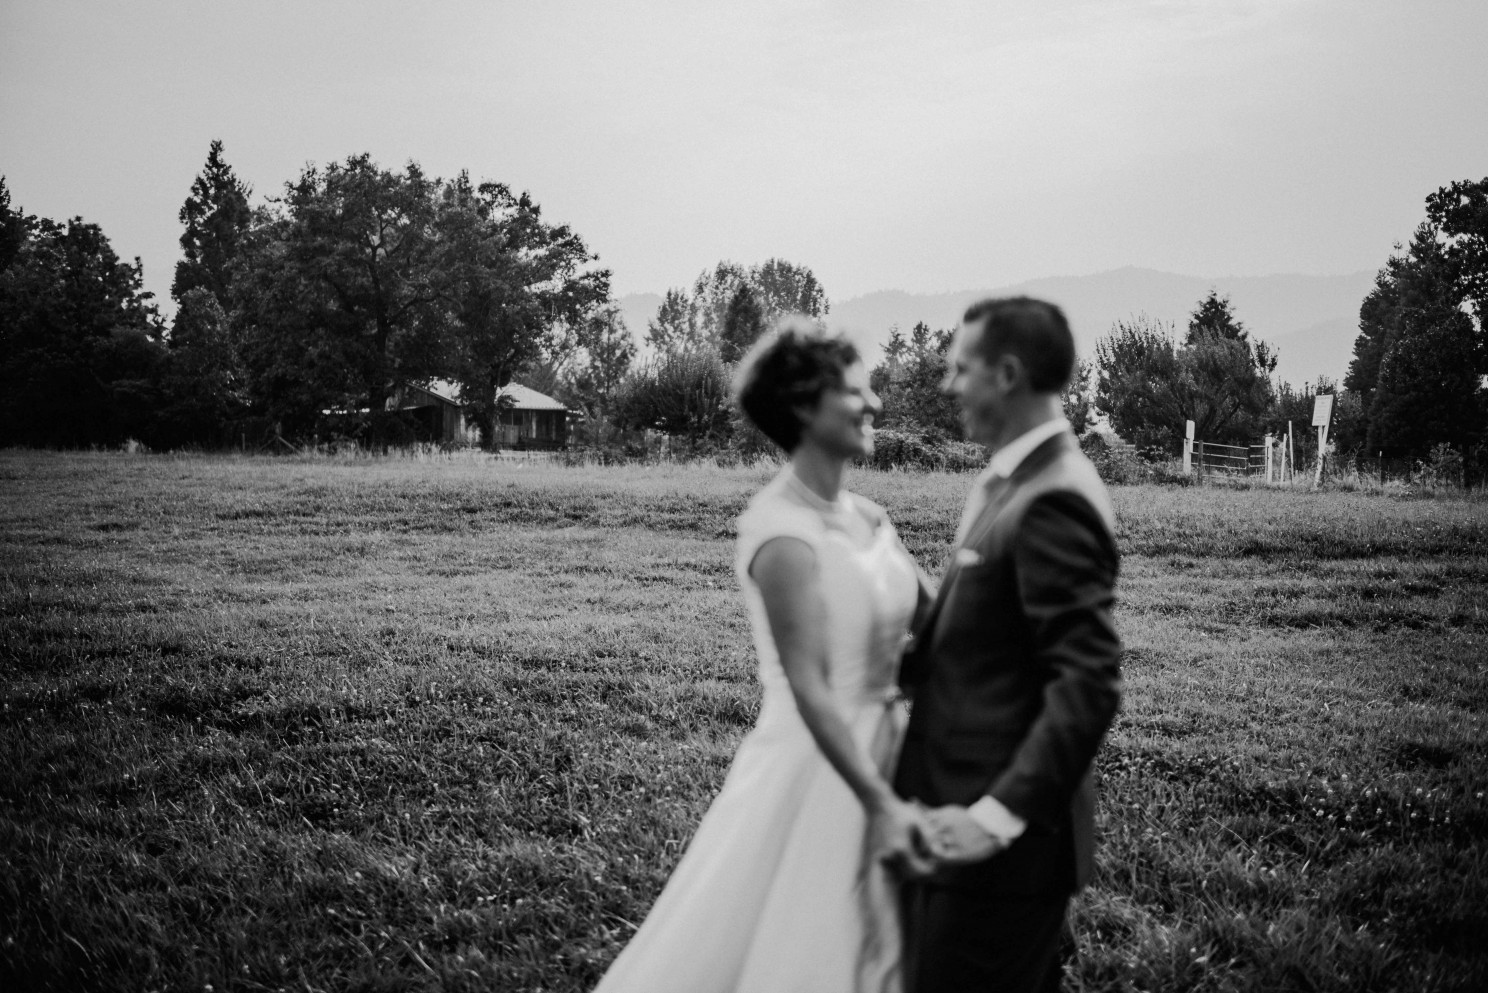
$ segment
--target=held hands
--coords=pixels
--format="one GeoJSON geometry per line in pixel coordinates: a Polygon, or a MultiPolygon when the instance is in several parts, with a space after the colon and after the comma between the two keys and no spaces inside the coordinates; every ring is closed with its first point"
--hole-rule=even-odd
{"type": "Polygon", "coordinates": [[[868,828],[870,851],[889,866],[908,878],[921,878],[931,875],[937,867],[937,856],[929,841],[933,833],[925,808],[890,796],[870,807],[868,828]]]}
{"type": "Polygon", "coordinates": [[[908,878],[926,878],[943,866],[964,865],[984,860],[1007,848],[1007,842],[989,833],[969,815],[965,807],[951,805],[930,809],[920,804],[893,799],[883,803],[870,814],[870,843],[880,859],[908,878]]]}
{"type": "Polygon", "coordinates": [[[963,865],[982,861],[998,853],[1007,847],[1007,842],[989,832],[970,815],[964,806],[949,805],[923,811],[931,827],[931,847],[938,865],[963,865]]]}

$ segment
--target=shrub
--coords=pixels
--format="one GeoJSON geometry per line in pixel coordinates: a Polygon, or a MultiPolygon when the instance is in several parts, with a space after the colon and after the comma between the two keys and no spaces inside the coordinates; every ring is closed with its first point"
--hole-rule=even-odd
{"type": "Polygon", "coordinates": [[[870,467],[878,469],[914,469],[955,472],[977,471],[984,467],[987,460],[985,449],[975,443],[951,441],[935,441],[915,433],[889,429],[876,430],[874,450],[867,463],[870,467]]]}
{"type": "Polygon", "coordinates": [[[1127,449],[1115,449],[1103,446],[1088,454],[1102,480],[1109,485],[1129,485],[1148,481],[1151,475],[1147,463],[1127,449]]]}
{"type": "Polygon", "coordinates": [[[1185,472],[1181,460],[1168,458],[1157,461],[1147,462],[1146,467],[1148,475],[1146,481],[1161,485],[1186,486],[1194,486],[1197,480],[1193,472],[1185,472]]]}
{"type": "Polygon", "coordinates": [[[1427,461],[1417,463],[1417,472],[1420,482],[1424,487],[1455,488],[1462,486],[1463,482],[1464,459],[1460,453],[1446,443],[1439,443],[1432,448],[1427,461]]]}

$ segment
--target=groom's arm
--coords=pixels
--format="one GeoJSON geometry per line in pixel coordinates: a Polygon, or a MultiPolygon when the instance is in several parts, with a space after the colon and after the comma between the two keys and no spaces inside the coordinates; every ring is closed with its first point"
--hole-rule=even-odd
{"type": "Polygon", "coordinates": [[[1118,563],[1114,542],[1094,508],[1080,494],[1060,491],[1042,496],[1030,505],[1012,544],[1021,609],[1032,631],[1035,664],[1044,670],[1043,706],[1005,770],[988,790],[990,798],[1020,820],[1057,827],[1117,712],[1121,687],[1119,664],[1120,644],[1111,614],[1118,563]]]}

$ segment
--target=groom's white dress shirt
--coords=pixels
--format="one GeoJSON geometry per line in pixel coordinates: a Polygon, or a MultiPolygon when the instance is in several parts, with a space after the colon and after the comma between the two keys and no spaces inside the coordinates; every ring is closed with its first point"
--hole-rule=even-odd
{"type": "MultiPolygon", "coordinates": [[[[972,525],[986,505],[988,489],[993,482],[1010,477],[1030,454],[1047,440],[1070,430],[1068,422],[1062,417],[1056,417],[1026,432],[1000,448],[993,454],[986,469],[978,476],[970,494],[956,538],[956,546],[960,546],[972,525]]],[[[987,794],[968,807],[968,815],[990,835],[996,838],[1005,846],[1018,838],[1026,828],[1026,822],[993,797],[987,794]]]]}

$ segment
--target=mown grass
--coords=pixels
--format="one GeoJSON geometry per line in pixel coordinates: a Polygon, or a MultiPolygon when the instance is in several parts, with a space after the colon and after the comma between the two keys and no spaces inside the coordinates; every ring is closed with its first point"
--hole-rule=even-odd
{"type": "MultiPolygon", "coordinates": [[[[645,913],[756,713],[753,659],[731,568],[732,519],[770,470],[673,467],[583,469],[459,460],[342,462],[4,453],[0,463],[0,987],[8,989],[586,990],[645,913]]],[[[1119,620],[1127,646],[1125,707],[1101,760],[1103,841],[1097,883],[1079,902],[1073,990],[1476,990],[1488,987],[1488,742],[1488,506],[1478,502],[1247,490],[1123,488],[1115,492],[1125,559],[1119,620]]],[[[851,484],[887,505],[920,560],[937,571],[956,518],[966,477],[859,473],[851,484]]]]}

